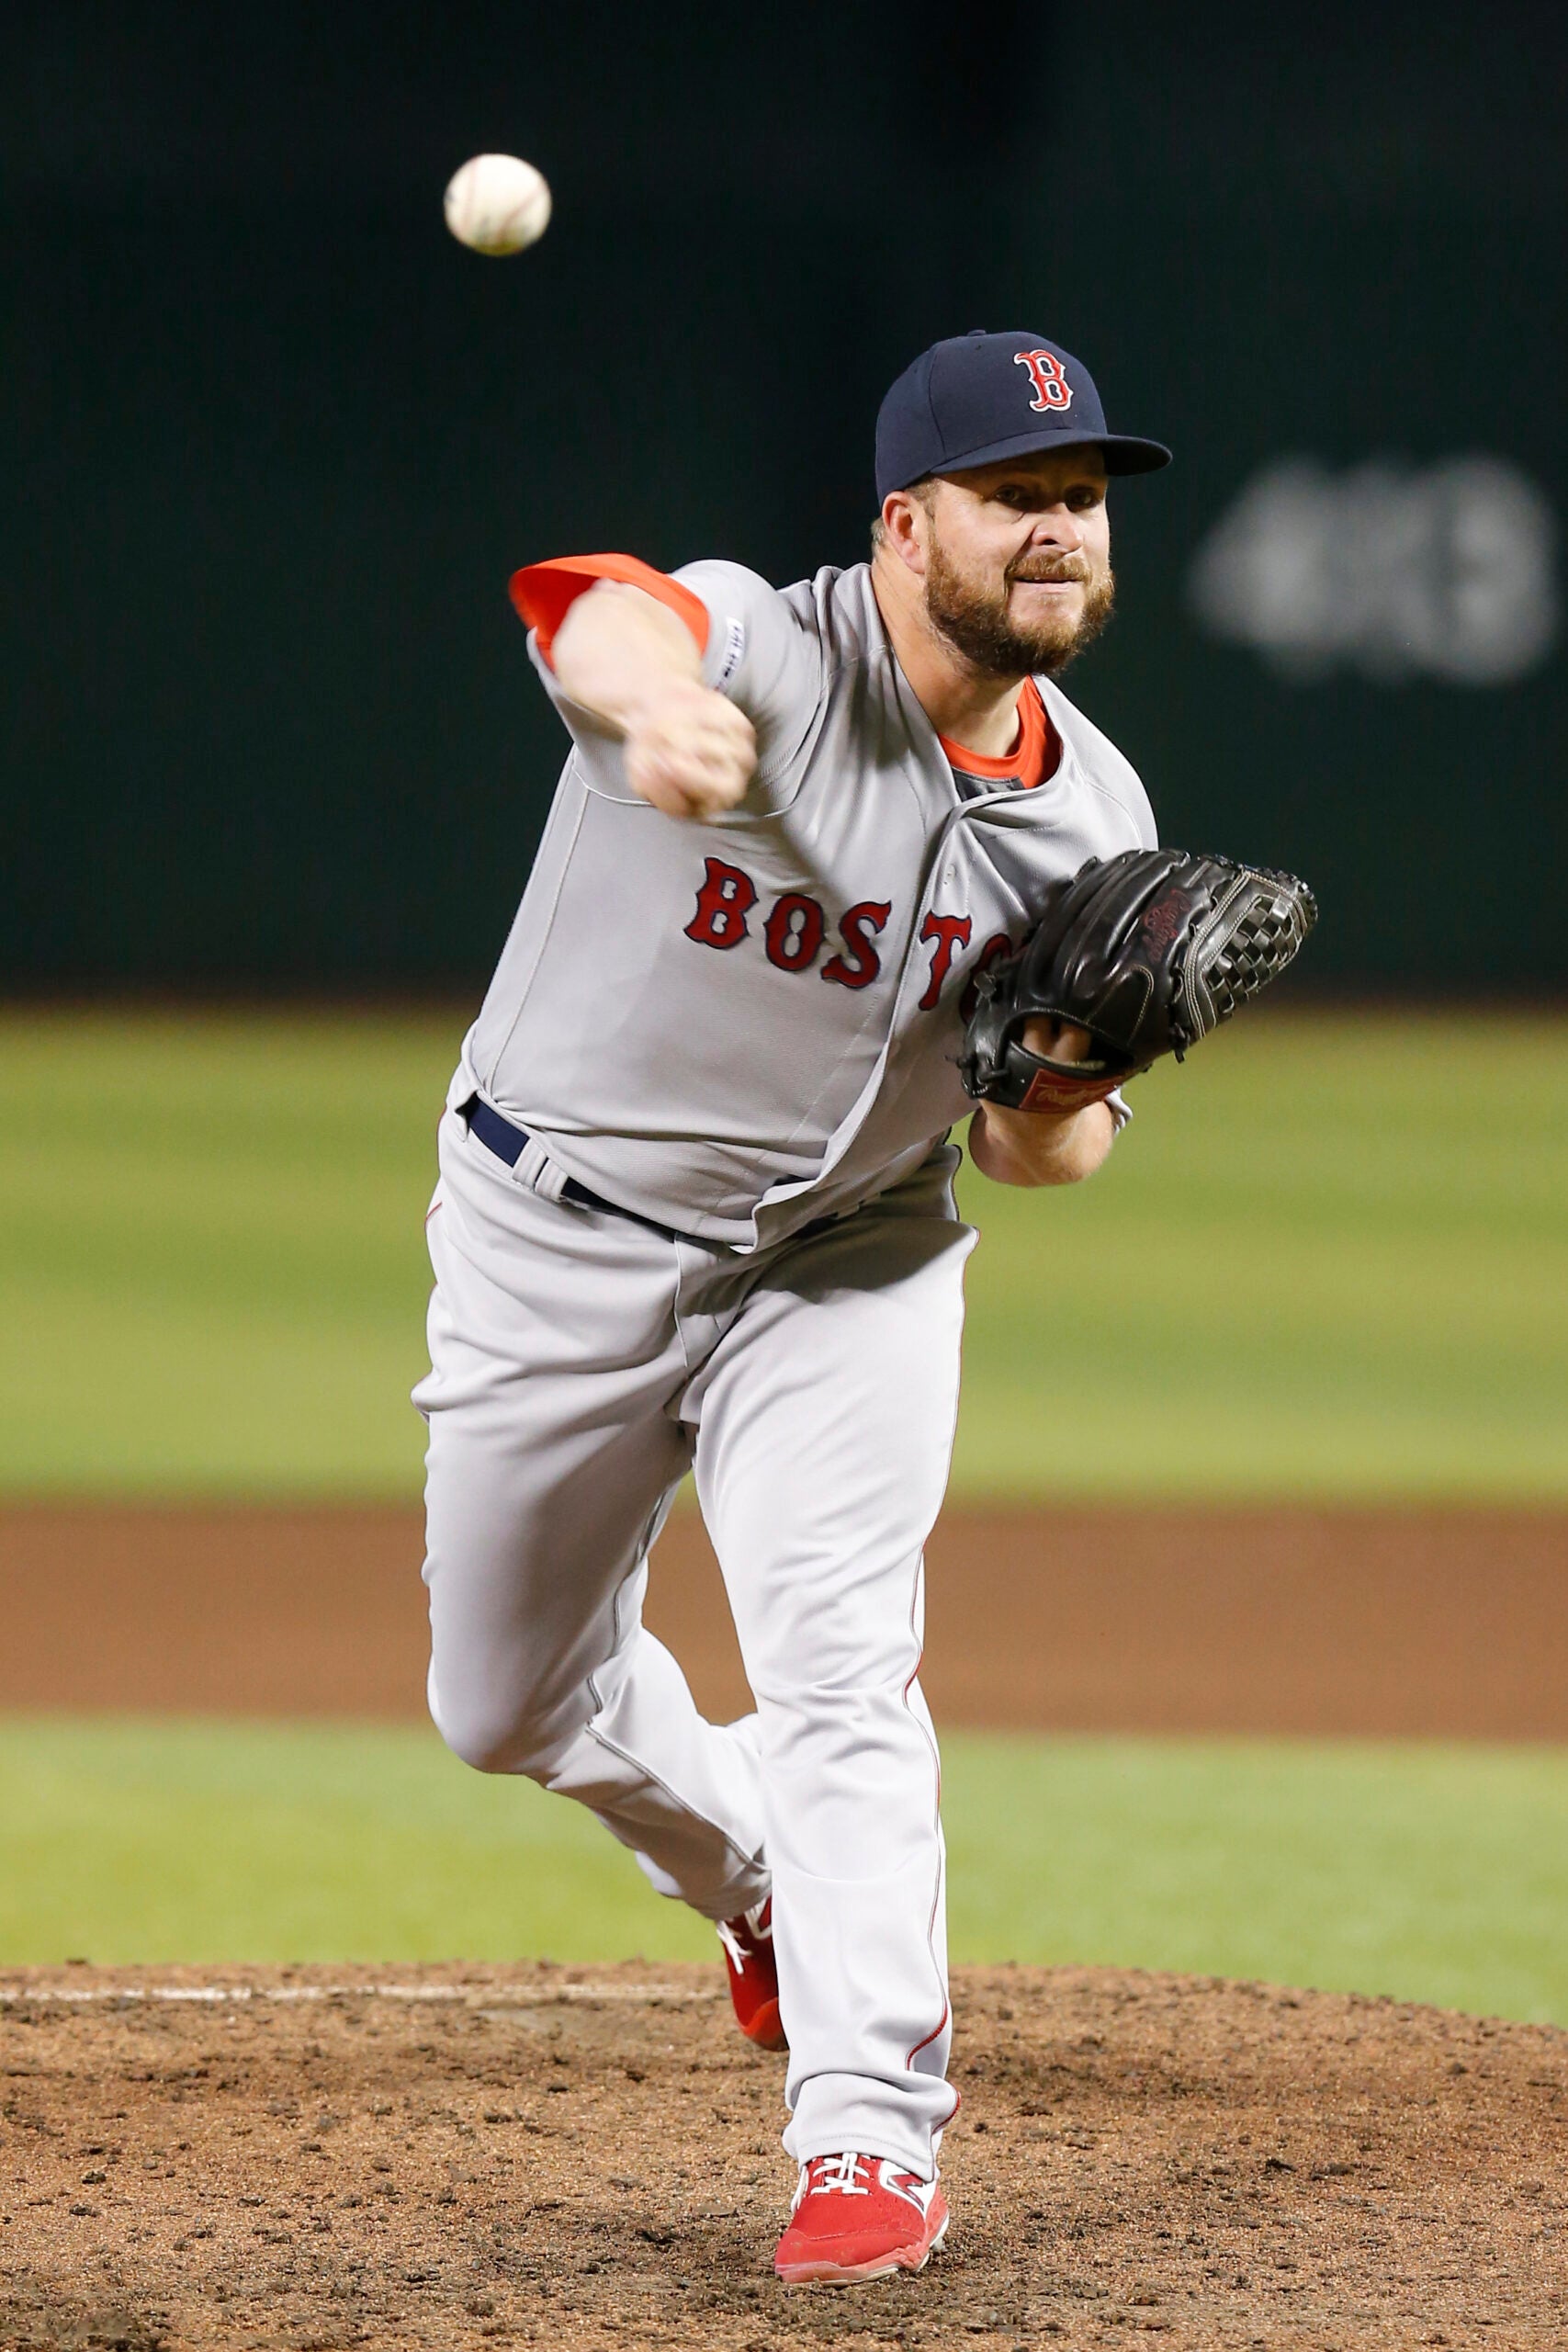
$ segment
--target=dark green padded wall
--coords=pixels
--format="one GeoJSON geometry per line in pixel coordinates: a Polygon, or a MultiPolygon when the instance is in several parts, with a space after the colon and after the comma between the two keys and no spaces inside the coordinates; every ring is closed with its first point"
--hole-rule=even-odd
{"type": "Polygon", "coordinates": [[[1564,502],[1562,20],[1528,6],[1299,10],[836,6],[831,11],[502,7],[207,9],[62,0],[11,9],[0,40],[5,340],[0,401],[5,795],[0,953],[12,987],[470,988],[484,978],[523,881],[558,756],[503,590],[510,568],[539,552],[619,545],[662,563],[724,552],[784,580],[863,550],[874,409],[885,383],[926,340],[977,324],[1035,327],[1083,354],[1117,423],[1169,439],[1179,465],[1116,492],[1121,616],[1068,685],[1144,769],[1168,837],[1299,865],[1320,888],[1325,917],[1303,981],[1394,990],[1560,990],[1568,937],[1550,896],[1515,884],[1562,869],[1564,703],[1554,526],[1564,502]],[[465,255],[442,229],[440,188],[465,153],[489,145],[530,154],[555,184],[558,218],[538,251],[507,265],[465,255]]]}

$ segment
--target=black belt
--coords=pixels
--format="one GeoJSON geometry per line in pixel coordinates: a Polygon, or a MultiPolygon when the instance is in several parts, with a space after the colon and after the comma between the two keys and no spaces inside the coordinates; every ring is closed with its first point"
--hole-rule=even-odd
{"type": "MultiPolygon", "coordinates": [[[[533,1137],[476,1094],[457,1110],[475,1137],[510,1167],[514,1167],[533,1137]]],[[[582,1206],[624,1217],[673,1241],[689,1241],[699,1247],[713,1247],[697,1237],[684,1234],[601,1196],[577,1180],[568,1176],[557,1198],[582,1206]]],[[[831,1216],[814,1220],[791,1238],[800,1240],[826,1230],[840,1220],[831,1216]]]]}
{"type": "MultiPolygon", "coordinates": [[[[505,1118],[477,1094],[458,1110],[472,1134],[508,1166],[514,1167],[532,1139],[528,1132],[505,1118]]],[[[579,1205],[623,1216],[646,1227],[670,1240],[694,1238],[605,1199],[573,1178],[568,1177],[558,1197],[579,1205]]]]}

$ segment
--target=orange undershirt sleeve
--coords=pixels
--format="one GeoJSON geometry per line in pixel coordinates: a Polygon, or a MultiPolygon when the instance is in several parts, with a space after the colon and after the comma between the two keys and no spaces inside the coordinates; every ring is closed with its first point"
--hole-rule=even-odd
{"type": "Polygon", "coordinates": [[[552,668],[551,652],[554,637],[572,602],[601,579],[637,587],[674,612],[691,631],[700,652],[705,651],[709,629],[709,614],[700,596],[637,559],[625,554],[608,553],[553,560],[525,567],[513,574],[509,585],[510,598],[525,626],[535,631],[540,657],[552,668]]]}

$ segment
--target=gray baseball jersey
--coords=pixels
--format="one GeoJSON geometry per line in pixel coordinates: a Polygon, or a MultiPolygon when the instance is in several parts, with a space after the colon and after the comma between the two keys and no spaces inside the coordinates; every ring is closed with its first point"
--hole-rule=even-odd
{"type": "MultiPolygon", "coordinates": [[[[969,1104],[955,1072],[965,994],[980,964],[1024,933],[1043,883],[1156,837],[1149,804],[1131,764],[1047,678],[1035,682],[1061,750],[1055,772],[1032,791],[1003,782],[958,785],[949,755],[895,660],[864,564],[778,591],[738,564],[704,560],[665,578],[614,560],[605,566],[672,601],[705,641],[702,676],[744,708],[757,728],[760,766],[745,802],[720,822],[699,825],[655,811],[626,782],[621,741],[562,695],[536,628],[529,647],[572,741],[533,874],[454,1084],[454,1100],[476,1091],[537,1137],[560,1174],[661,1224],[743,1250],[768,1245],[821,1216],[852,1208],[915,1169],[969,1104]]],[[[525,612],[558,617],[571,589],[589,586],[603,560],[520,573],[515,593],[525,612]]]]}

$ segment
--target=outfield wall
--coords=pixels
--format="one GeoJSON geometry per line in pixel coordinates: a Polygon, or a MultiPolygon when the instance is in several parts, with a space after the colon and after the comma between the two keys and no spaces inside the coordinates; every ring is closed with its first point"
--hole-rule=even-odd
{"type": "Polygon", "coordinates": [[[829,61],[777,12],[639,11],[528,13],[488,0],[446,17],[369,7],[131,12],[85,0],[15,13],[0,69],[0,192],[17,330],[0,387],[6,445],[26,457],[0,494],[6,517],[3,786],[18,820],[0,869],[0,980],[18,987],[476,985],[491,963],[523,881],[561,750],[503,593],[513,565],[571,548],[626,547],[660,564],[723,553],[783,581],[864,550],[876,401],[916,349],[981,322],[1051,334],[1094,366],[1114,423],[1169,440],[1179,463],[1114,501],[1122,614],[1074,688],[1146,773],[1167,836],[1301,868],[1325,907],[1302,984],[1544,993],[1568,981],[1568,941],[1550,895],[1515,883],[1564,862],[1561,345],[1568,155],[1551,99],[1568,63],[1568,23],[1515,0],[1481,11],[1326,1],[1307,15],[1121,0],[1087,17],[1061,5],[886,8],[840,0],[829,61]],[[459,253],[441,226],[440,189],[461,157],[487,143],[536,156],[556,187],[557,217],[539,251],[506,265],[459,253]]]}

